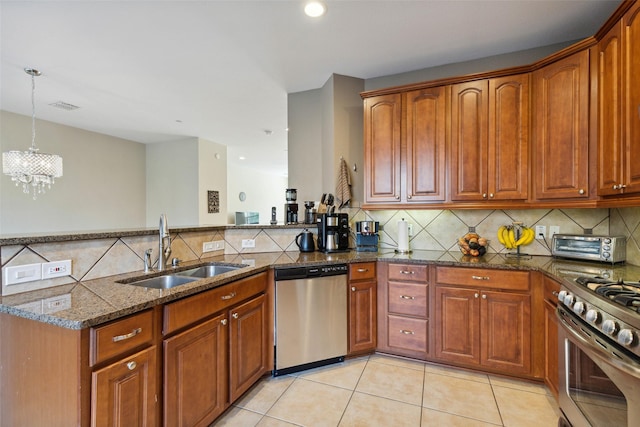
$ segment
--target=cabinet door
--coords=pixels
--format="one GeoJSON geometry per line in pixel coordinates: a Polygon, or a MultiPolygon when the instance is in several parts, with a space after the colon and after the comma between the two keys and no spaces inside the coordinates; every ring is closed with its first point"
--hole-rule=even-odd
{"type": "Polygon", "coordinates": [[[487,140],[488,84],[487,80],[483,80],[453,85],[451,89],[451,200],[482,200],[487,199],[487,140]]]}
{"type": "Polygon", "coordinates": [[[269,369],[267,365],[269,348],[268,347],[268,316],[266,299],[265,295],[261,295],[232,309],[230,313],[229,343],[230,385],[230,400],[234,401],[253,385],[269,369]]]}
{"type": "Polygon", "coordinates": [[[227,343],[227,314],[215,317],[164,341],[164,426],[207,426],[226,409],[228,404],[227,343]]]}
{"type": "Polygon", "coordinates": [[[376,295],[376,289],[377,283],[374,279],[373,281],[355,282],[350,282],[350,290],[348,298],[349,310],[349,354],[372,351],[375,350],[376,344],[377,329],[376,306],[377,308],[376,295]]]}
{"type": "Polygon", "coordinates": [[[401,194],[400,184],[401,160],[401,124],[402,118],[400,93],[367,98],[364,102],[364,142],[365,180],[365,201],[369,203],[392,202],[399,202],[401,194]]]}
{"type": "Polygon", "coordinates": [[[436,286],[435,291],[435,322],[436,328],[435,347],[435,356],[443,360],[468,364],[480,364],[480,336],[478,322],[479,318],[479,292],[471,289],[436,286]]]}
{"type": "Polygon", "coordinates": [[[488,161],[487,169],[488,175],[488,200],[526,200],[528,196],[529,152],[529,74],[522,74],[489,80],[489,114],[488,161]]]}
{"type": "Polygon", "coordinates": [[[533,168],[535,179],[535,199],[568,199],[589,197],[588,173],[589,125],[589,51],[585,50],[541,68],[533,73],[534,95],[534,154],[533,168]]]}
{"type": "Polygon", "coordinates": [[[530,296],[525,294],[519,294],[504,292],[481,291],[480,323],[481,337],[481,365],[489,367],[499,369],[503,372],[517,374],[529,374],[531,369],[531,335],[530,296]]]}
{"type": "Polygon", "coordinates": [[[611,29],[598,45],[598,165],[598,195],[607,195],[620,193],[618,186],[623,183],[624,153],[622,121],[622,32],[621,25],[619,24],[611,29]]]}
{"type": "Polygon", "coordinates": [[[635,192],[640,192],[640,85],[637,80],[640,75],[640,3],[636,2],[623,18],[623,61],[624,67],[623,84],[625,97],[624,102],[625,150],[626,157],[625,164],[625,175],[624,180],[627,187],[624,193],[635,192]]]}
{"type": "Polygon", "coordinates": [[[406,202],[445,201],[446,197],[445,177],[446,123],[446,105],[445,86],[409,92],[405,95],[405,104],[406,116],[404,137],[406,142],[406,202]]]}
{"type": "Polygon", "coordinates": [[[156,358],[157,348],[153,346],[149,348],[96,371],[92,375],[91,408],[91,425],[95,427],[106,426],[104,427],[156,426],[155,418],[157,397],[156,376],[156,358]]]}

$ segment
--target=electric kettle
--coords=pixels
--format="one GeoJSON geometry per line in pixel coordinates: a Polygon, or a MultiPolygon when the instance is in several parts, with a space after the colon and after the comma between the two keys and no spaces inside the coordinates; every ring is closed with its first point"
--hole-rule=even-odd
{"type": "Polygon", "coordinates": [[[315,245],[312,232],[308,231],[308,229],[304,229],[301,233],[296,236],[295,242],[301,252],[311,252],[315,251],[315,245]]]}

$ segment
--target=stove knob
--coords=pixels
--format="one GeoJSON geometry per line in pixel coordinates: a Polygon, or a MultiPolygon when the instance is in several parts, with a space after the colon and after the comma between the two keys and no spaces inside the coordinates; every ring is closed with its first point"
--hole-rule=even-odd
{"type": "Polygon", "coordinates": [[[608,252],[603,252],[603,257],[605,258],[609,258],[611,254],[608,252]]]}
{"type": "Polygon", "coordinates": [[[608,319],[603,322],[602,327],[602,331],[608,335],[613,336],[618,332],[618,324],[614,320],[608,319]]]}
{"type": "Polygon", "coordinates": [[[636,338],[634,332],[629,329],[622,329],[618,335],[617,340],[620,344],[628,347],[632,345],[636,340],[636,338]]]}
{"type": "Polygon", "coordinates": [[[568,306],[569,307],[571,307],[575,301],[575,297],[572,295],[568,293],[565,296],[564,300],[564,304],[568,306]]]}
{"type": "Polygon", "coordinates": [[[560,302],[564,302],[564,298],[566,297],[568,291],[562,290],[558,293],[557,297],[560,302]]]}
{"type": "Polygon", "coordinates": [[[593,309],[589,309],[586,314],[586,320],[590,323],[595,325],[595,324],[599,323],[600,319],[600,314],[597,310],[593,309]]]}
{"type": "Polygon", "coordinates": [[[579,301],[574,304],[573,309],[574,313],[581,315],[584,313],[585,309],[585,305],[583,302],[579,301]]]}

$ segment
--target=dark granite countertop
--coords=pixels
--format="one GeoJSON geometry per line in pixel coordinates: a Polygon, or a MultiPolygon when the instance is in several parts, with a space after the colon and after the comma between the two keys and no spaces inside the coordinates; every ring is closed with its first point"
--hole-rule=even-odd
{"type": "MultiPolygon", "coordinates": [[[[327,263],[348,263],[372,261],[383,261],[471,267],[541,271],[560,279],[569,279],[585,268],[591,268],[614,279],[640,280],[640,267],[631,265],[615,265],[566,261],[544,256],[521,258],[511,257],[500,254],[488,254],[479,258],[464,256],[459,253],[439,251],[415,251],[409,254],[397,254],[392,251],[381,251],[377,253],[351,251],[342,253],[325,254],[318,252],[309,253],[287,252],[225,255],[184,264],[180,269],[209,262],[218,262],[247,265],[246,267],[214,277],[197,281],[170,289],[153,289],[134,286],[117,282],[145,275],[140,271],[8,296],[0,298],[0,312],[6,313],[60,326],[69,329],[81,329],[93,326],[149,308],[204,291],[279,266],[305,265],[309,266],[327,263]],[[71,308],[47,314],[39,314],[29,309],[30,304],[37,304],[44,299],[64,296],[71,300],[71,308]]],[[[150,273],[148,277],[170,273],[170,271],[150,273]]]]}

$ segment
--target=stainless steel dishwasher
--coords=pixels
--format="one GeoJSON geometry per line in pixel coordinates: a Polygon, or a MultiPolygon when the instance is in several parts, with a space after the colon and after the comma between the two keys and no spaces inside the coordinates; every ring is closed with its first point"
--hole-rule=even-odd
{"type": "Polygon", "coordinates": [[[275,268],[275,365],[273,375],[277,376],[332,363],[343,361],[347,351],[348,340],[347,303],[347,264],[339,264],[309,267],[275,268]]]}

